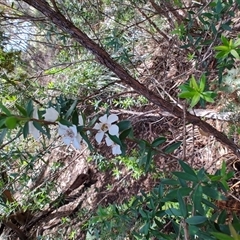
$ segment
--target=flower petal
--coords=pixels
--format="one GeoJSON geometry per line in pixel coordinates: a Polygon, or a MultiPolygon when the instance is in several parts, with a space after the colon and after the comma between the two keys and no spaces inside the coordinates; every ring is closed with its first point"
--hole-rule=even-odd
{"type": "Polygon", "coordinates": [[[80,144],[82,140],[82,137],[78,132],[76,138],[77,139],[80,144]]]}
{"type": "Polygon", "coordinates": [[[33,118],[35,119],[39,119],[38,115],[38,111],[37,107],[35,107],[33,113],[33,118]]]}
{"type": "Polygon", "coordinates": [[[107,123],[110,124],[118,120],[119,119],[117,115],[116,114],[112,114],[108,116],[107,123]]]}
{"type": "Polygon", "coordinates": [[[113,155],[117,155],[122,153],[122,152],[120,147],[121,146],[116,144],[112,146],[112,153],[113,155]]]}
{"type": "Polygon", "coordinates": [[[99,121],[103,123],[107,123],[108,118],[106,113],[104,116],[103,114],[103,116],[99,118],[99,121]]]}
{"type": "Polygon", "coordinates": [[[102,125],[103,124],[97,123],[96,123],[93,128],[94,129],[100,130],[102,125]]]}
{"type": "Polygon", "coordinates": [[[99,144],[100,144],[104,136],[104,132],[102,131],[98,132],[95,136],[95,138],[98,143],[99,144]]]}
{"type": "Polygon", "coordinates": [[[112,146],[114,143],[107,134],[105,139],[106,143],[107,146],[112,146]]]}
{"type": "Polygon", "coordinates": [[[73,145],[76,149],[80,150],[81,146],[80,147],[80,143],[77,138],[74,138],[73,141],[73,145]]]}
{"type": "Polygon", "coordinates": [[[68,128],[67,126],[60,123],[59,122],[58,134],[62,136],[63,135],[65,135],[68,128]]]}
{"type": "Polygon", "coordinates": [[[79,126],[83,126],[84,124],[83,118],[82,115],[79,115],[78,118],[78,122],[79,126]]]}
{"type": "Polygon", "coordinates": [[[59,114],[53,107],[49,107],[51,108],[46,109],[46,113],[43,115],[45,120],[47,121],[54,122],[58,119],[59,115],[59,114]]]}
{"type": "Polygon", "coordinates": [[[34,126],[32,121],[29,121],[28,125],[29,129],[29,134],[31,134],[36,141],[39,141],[40,135],[39,129],[38,131],[34,126]]]}
{"type": "Polygon", "coordinates": [[[62,140],[66,145],[70,145],[72,141],[72,138],[68,137],[69,136],[64,136],[63,138],[62,136],[62,140]]]}
{"type": "Polygon", "coordinates": [[[113,135],[117,135],[118,137],[119,133],[119,127],[115,124],[113,125],[111,125],[109,129],[109,134],[113,135]]]}
{"type": "Polygon", "coordinates": [[[73,125],[68,128],[73,132],[73,133],[76,138],[77,134],[77,129],[76,125],[73,125]]]}

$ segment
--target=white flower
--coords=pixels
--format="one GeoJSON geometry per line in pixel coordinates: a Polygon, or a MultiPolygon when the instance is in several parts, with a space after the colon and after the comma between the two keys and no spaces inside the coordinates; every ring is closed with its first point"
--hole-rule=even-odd
{"type": "MultiPolygon", "coordinates": [[[[37,130],[33,124],[33,121],[29,121],[28,125],[29,129],[29,134],[31,134],[34,138],[35,140],[39,141],[40,135],[40,133],[38,129],[37,130]]],[[[38,110],[35,106],[33,113],[33,116],[31,116],[35,119],[39,119],[38,114],[38,110]]]]}
{"type": "Polygon", "coordinates": [[[108,131],[109,134],[114,135],[118,135],[119,133],[119,127],[115,124],[111,124],[114,122],[118,120],[118,116],[114,114],[112,114],[107,117],[107,114],[105,114],[105,115],[99,118],[100,123],[96,123],[94,127],[94,129],[97,129],[98,131],[98,132],[95,137],[96,141],[100,144],[103,138],[105,133],[108,131]]]}
{"type": "Polygon", "coordinates": [[[43,115],[45,120],[50,122],[54,122],[58,119],[59,115],[58,111],[52,107],[51,107],[47,109],[46,108],[46,113],[43,115]]]}
{"type": "Polygon", "coordinates": [[[122,153],[120,146],[121,145],[119,145],[112,141],[108,135],[107,134],[105,139],[107,146],[111,146],[112,148],[112,153],[113,155],[117,155],[122,153]]]}
{"type": "Polygon", "coordinates": [[[79,149],[81,148],[80,143],[82,139],[82,138],[78,132],[77,133],[77,129],[76,125],[73,125],[69,127],[65,125],[63,125],[59,123],[59,125],[58,132],[61,137],[62,135],[62,139],[63,141],[66,145],[70,145],[72,142],[73,146],[77,149],[79,149]]]}
{"type": "Polygon", "coordinates": [[[80,115],[78,116],[78,120],[79,124],[78,122],[79,126],[83,126],[84,124],[83,118],[82,115],[80,115]]]}

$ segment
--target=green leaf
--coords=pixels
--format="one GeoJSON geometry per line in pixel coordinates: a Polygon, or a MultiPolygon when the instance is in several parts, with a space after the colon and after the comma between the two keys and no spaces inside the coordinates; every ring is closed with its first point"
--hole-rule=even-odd
{"type": "Polygon", "coordinates": [[[229,52],[237,59],[239,59],[240,58],[239,55],[235,49],[233,49],[229,52]]]}
{"type": "Polygon", "coordinates": [[[16,103],[15,105],[16,107],[23,116],[27,117],[27,111],[21,106],[16,103]]]}
{"type": "Polygon", "coordinates": [[[205,74],[203,74],[200,79],[200,83],[199,88],[200,92],[203,92],[205,88],[206,82],[206,78],[205,74]]]}
{"type": "Polygon", "coordinates": [[[48,134],[37,121],[32,121],[35,128],[45,135],[49,135],[48,134]]]}
{"type": "Polygon", "coordinates": [[[201,185],[197,185],[197,186],[193,193],[193,197],[192,197],[195,210],[197,210],[199,212],[201,211],[202,207],[201,208],[202,194],[203,192],[202,187],[201,185]]]}
{"type": "Polygon", "coordinates": [[[217,59],[221,59],[222,58],[223,59],[227,57],[229,53],[230,52],[226,52],[220,51],[222,52],[218,52],[215,56],[217,59]]]}
{"type": "Polygon", "coordinates": [[[219,240],[233,240],[235,239],[225,234],[217,232],[211,232],[211,234],[217,238],[219,240]]]}
{"type": "Polygon", "coordinates": [[[188,92],[182,92],[178,94],[178,97],[181,98],[191,99],[196,93],[195,89],[194,91],[188,92]]]}
{"type": "Polygon", "coordinates": [[[195,88],[194,90],[193,88],[188,85],[190,84],[183,84],[179,86],[180,87],[178,88],[184,92],[195,92],[195,88]]]}
{"type": "Polygon", "coordinates": [[[221,38],[222,43],[226,46],[230,45],[229,44],[229,42],[226,37],[222,35],[221,38]]]}
{"type": "Polygon", "coordinates": [[[0,103],[0,107],[3,112],[8,116],[13,115],[11,113],[8,109],[8,108],[3,105],[1,101],[0,103]]]}
{"type": "Polygon", "coordinates": [[[203,186],[202,189],[203,189],[203,193],[208,196],[214,199],[219,200],[226,200],[226,197],[223,195],[217,190],[211,187],[203,186]]]}
{"type": "Polygon", "coordinates": [[[109,137],[113,142],[118,144],[118,145],[122,146],[122,142],[121,141],[117,136],[108,134],[109,137]]]}
{"type": "Polygon", "coordinates": [[[183,161],[181,160],[179,160],[179,163],[184,171],[187,173],[196,177],[197,176],[193,169],[187,164],[183,161]]]}
{"type": "Polygon", "coordinates": [[[7,117],[5,120],[5,123],[8,129],[14,129],[16,127],[17,123],[17,118],[13,116],[9,116],[11,117],[7,117]]]}
{"type": "Polygon", "coordinates": [[[168,214],[169,216],[173,216],[172,215],[177,217],[181,217],[182,215],[182,214],[178,209],[174,208],[170,208],[165,211],[167,215],[168,214]]]}
{"type": "Polygon", "coordinates": [[[240,38],[238,38],[234,43],[234,47],[238,47],[240,44],[240,38]]]}
{"type": "Polygon", "coordinates": [[[218,217],[217,222],[219,224],[224,224],[225,223],[227,218],[227,214],[226,210],[225,210],[221,211],[221,212],[218,217]]]}
{"type": "Polygon", "coordinates": [[[4,118],[0,120],[0,127],[1,129],[3,125],[5,129],[6,128],[5,121],[6,118],[4,118]]]}
{"type": "Polygon", "coordinates": [[[199,89],[199,87],[194,76],[192,76],[190,80],[190,85],[189,83],[190,87],[191,87],[196,90],[198,91],[199,89]]]}
{"type": "Polygon", "coordinates": [[[181,172],[173,172],[174,175],[181,179],[187,180],[188,181],[197,182],[198,181],[197,177],[187,173],[181,172]]]}
{"type": "Polygon", "coordinates": [[[217,2],[216,9],[216,13],[219,14],[220,14],[223,9],[223,6],[221,1],[219,0],[217,2]]]}
{"type": "Polygon", "coordinates": [[[233,235],[234,240],[240,240],[240,235],[238,235],[236,231],[232,225],[233,224],[229,223],[229,227],[232,237],[233,235]]]}
{"type": "Polygon", "coordinates": [[[187,196],[192,192],[192,188],[186,187],[181,187],[181,188],[173,190],[172,190],[162,199],[160,200],[164,202],[169,201],[173,201],[177,200],[177,195],[179,190],[180,192],[183,197],[187,196]]]}
{"type": "Polygon", "coordinates": [[[149,149],[147,153],[145,165],[145,171],[148,172],[149,171],[152,160],[152,159],[154,152],[152,149],[149,149]]]}
{"type": "Polygon", "coordinates": [[[150,228],[150,222],[147,221],[147,222],[143,224],[144,225],[140,228],[139,232],[140,230],[140,233],[144,233],[142,234],[147,235],[150,228]]]}
{"type": "Polygon", "coordinates": [[[79,117],[78,119],[79,115],[76,109],[73,111],[72,118],[72,124],[76,125],[77,127],[79,124],[79,117]]]}
{"type": "Polygon", "coordinates": [[[74,110],[77,104],[78,100],[79,99],[75,99],[71,106],[67,112],[65,116],[66,119],[68,119],[74,110]]]}
{"type": "Polygon", "coordinates": [[[27,138],[29,132],[29,128],[28,123],[27,121],[24,125],[23,130],[23,137],[26,138],[27,138]]]}
{"type": "Polygon", "coordinates": [[[177,197],[179,205],[180,210],[183,217],[184,218],[188,217],[187,216],[187,207],[182,196],[180,191],[178,189],[177,196],[177,197]]]}
{"type": "Polygon", "coordinates": [[[171,179],[162,179],[160,180],[161,184],[172,185],[174,186],[179,184],[177,180],[171,179]]]}
{"type": "Polygon", "coordinates": [[[225,160],[224,162],[223,160],[222,164],[220,172],[221,172],[221,176],[225,176],[227,171],[227,168],[225,160]]]}
{"type": "Polygon", "coordinates": [[[200,94],[198,93],[194,95],[191,102],[190,107],[192,108],[199,102],[200,98],[200,94]]]}
{"type": "Polygon", "coordinates": [[[209,180],[207,176],[204,168],[201,168],[197,173],[198,180],[202,182],[208,182],[208,180],[209,180]]]}
{"type": "Polygon", "coordinates": [[[227,24],[221,24],[221,28],[226,31],[232,31],[232,28],[227,24]]]}
{"type": "Polygon", "coordinates": [[[164,149],[164,153],[169,154],[171,153],[179,147],[182,143],[183,142],[176,142],[170,145],[164,149]]]}
{"type": "Polygon", "coordinates": [[[164,137],[160,137],[156,139],[152,142],[151,146],[152,145],[153,147],[157,147],[165,142],[166,142],[166,138],[164,137]]]}
{"type": "Polygon", "coordinates": [[[216,35],[217,34],[217,30],[215,26],[215,23],[212,23],[210,26],[211,29],[213,34],[216,35]]]}
{"type": "Polygon", "coordinates": [[[209,94],[206,92],[201,94],[203,95],[201,96],[205,101],[213,103],[214,101],[214,100],[211,95],[212,94],[209,94]]]}
{"type": "Polygon", "coordinates": [[[209,207],[210,207],[216,210],[219,208],[211,202],[206,199],[203,198],[202,201],[202,203],[209,207]]]}
{"type": "Polygon", "coordinates": [[[201,224],[205,222],[206,220],[207,222],[207,217],[203,216],[194,216],[189,218],[188,218],[185,220],[188,224],[195,225],[201,224]]]}
{"type": "Polygon", "coordinates": [[[124,140],[130,135],[131,135],[132,131],[133,131],[132,128],[128,128],[130,129],[127,129],[120,134],[119,139],[124,140]]]}
{"type": "Polygon", "coordinates": [[[8,131],[8,129],[6,128],[4,129],[2,129],[0,133],[0,143],[1,145],[8,131]]]}
{"type": "Polygon", "coordinates": [[[89,140],[89,139],[85,133],[84,132],[80,132],[80,134],[85,142],[88,144],[88,147],[90,151],[93,151],[93,147],[90,141],[89,140]]]}
{"type": "Polygon", "coordinates": [[[34,111],[33,104],[32,100],[29,100],[29,101],[26,108],[27,112],[27,116],[30,117],[32,117],[33,109],[34,111]]]}
{"type": "Polygon", "coordinates": [[[230,47],[221,45],[219,46],[214,47],[214,49],[218,51],[229,52],[229,48],[230,47]]]}
{"type": "Polygon", "coordinates": [[[220,181],[222,178],[222,176],[210,175],[208,175],[211,181],[220,181]]]}
{"type": "Polygon", "coordinates": [[[117,124],[119,128],[119,132],[121,132],[130,128],[132,128],[131,123],[131,122],[127,120],[123,120],[125,121],[122,121],[118,123],[117,124]]]}
{"type": "Polygon", "coordinates": [[[69,127],[72,126],[72,123],[67,120],[63,119],[60,119],[59,121],[60,123],[69,127]]]}

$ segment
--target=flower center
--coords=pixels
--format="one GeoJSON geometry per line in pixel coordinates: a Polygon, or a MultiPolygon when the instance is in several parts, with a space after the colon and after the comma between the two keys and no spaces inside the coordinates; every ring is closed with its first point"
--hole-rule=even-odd
{"type": "Polygon", "coordinates": [[[104,123],[103,123],[101,127],[101,130],[104,132],[108,131],[108,124],[104,123]]]}
{"type": "Polygon", "coordinates": [[[74,138],[75,136],[74,132],[70,129],[67,129],[66,132],[66,134],[64,134],[70,138],[74,138]]]}

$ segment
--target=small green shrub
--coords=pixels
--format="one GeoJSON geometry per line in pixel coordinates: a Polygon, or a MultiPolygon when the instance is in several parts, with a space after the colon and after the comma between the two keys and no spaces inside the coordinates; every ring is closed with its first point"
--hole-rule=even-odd
{"type": "Polygon", "coordinates": [[[184,162],[179,161],[183,171],[177,172],[173,172],[171,177],[166,179],[159,179],[159,184],[153,188],[152,192],[146,193],[143,192],[139,195],[134,197],[126,203],[119,205],[111,205],[107,207],[103,207],[99,206],[97,213],[90,219],[88,229],[87,239],[123,239],[127,238],[134,239],[159,239],[163,240],[182,239],[205,239],[214,240],[221,236],[228,236],[220,239],[233,239],[229,237],[235,231],[235,237],[239,232],[240,220],[235,214],[232,223],[232,228],[228,226],[226,212],[218,209],[215,203],[216,200],[221,201],[226,199],[225,194],[228,189],[227,181],[233,176],[233,172],[227,172],[225,163],[222,164],[222,168],[214,174],[209,174],[203,169],[196,171],[184,162]]]}

